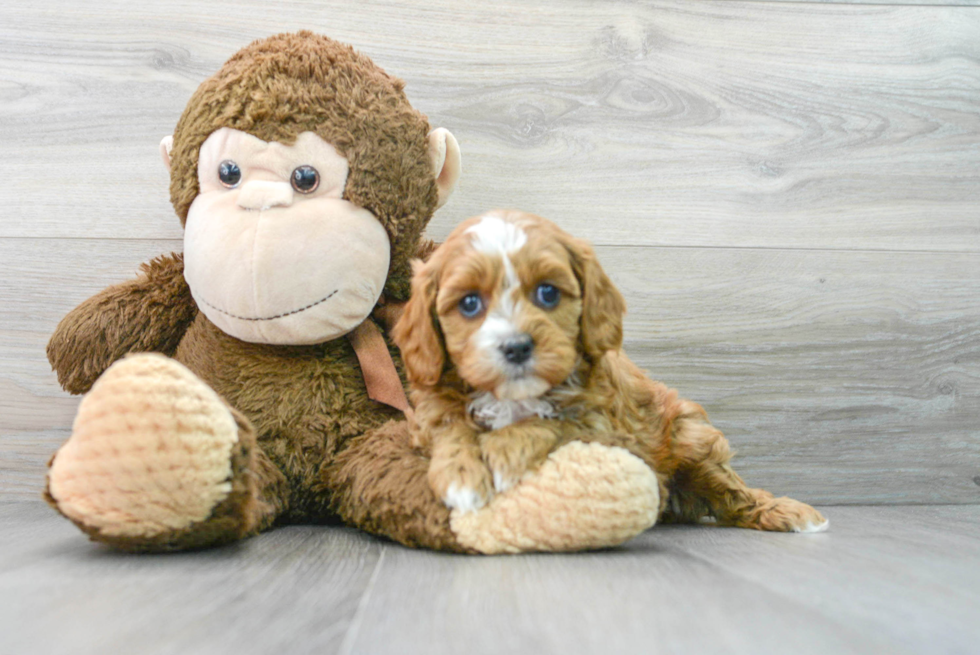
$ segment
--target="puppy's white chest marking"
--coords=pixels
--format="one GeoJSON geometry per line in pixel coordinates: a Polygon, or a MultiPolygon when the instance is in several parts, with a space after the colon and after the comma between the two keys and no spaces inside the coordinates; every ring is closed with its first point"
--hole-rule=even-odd
{"type": "Polygon", "coordinates": [[[499,400],[491,393],[485,392],[473,397],[467,405],[468,412],[476,422],[486,429],[497,430],[524,419],[536,416],[542,418],[556,418],[560,415],[550,401],[538,398],[532,398],[521,400],[499,400]]]}

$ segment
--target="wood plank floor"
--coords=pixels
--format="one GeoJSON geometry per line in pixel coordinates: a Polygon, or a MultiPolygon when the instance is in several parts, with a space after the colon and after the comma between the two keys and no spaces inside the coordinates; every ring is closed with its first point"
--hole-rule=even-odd
{"type": "Polygon", "coordinates": [[[70,524],[39,502],[0,503],[0,654],[117,653],[385,653],[439,655],[443,653],[792,653],[977,653],[980,623],[980,506],[825,507],[832,531],[815,535],[768,534],[706,526],[658,526],[617,550],[586,554],[470,557],[410,550],[347,528],[285,527],[233,547],[167,556],[127,556],[90,543],[70,524]]]}

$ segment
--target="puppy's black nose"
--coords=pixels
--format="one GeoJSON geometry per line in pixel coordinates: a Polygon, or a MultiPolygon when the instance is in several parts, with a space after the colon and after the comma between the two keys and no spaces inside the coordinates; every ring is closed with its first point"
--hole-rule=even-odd
{"type": "Polygon", "coordinates": [[[526,362],[531,356],[534,347],[534,343],[530,335],[524,334],[508,339],[502,344],[501,349],[507,361],[514,364],[520,364],[526,362]]]}

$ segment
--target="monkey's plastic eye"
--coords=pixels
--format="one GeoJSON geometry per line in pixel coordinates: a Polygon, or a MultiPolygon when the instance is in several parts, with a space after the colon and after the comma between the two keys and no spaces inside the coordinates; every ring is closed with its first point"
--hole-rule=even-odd
{"type": "Polygon", "coordinates": [[[318,172],[312,166],[304,165],[296,168],[292,173],[291,180],[293,188],[300,193],[309,194],[316,190],[320,180],[318,172]]]}
{"type": "Polygon", "coordinates": [[[545,309],[551,309],[557,306],[560,300],[560,291],[555,286],[545,283],[540,285],[535,289],[533,302],[538,306],[545,309]]]}
{"type": "Polygon", "coordinates": [[[464,317],[471,318],[476,316],[483,310],[483,303],[479,294],[475,293],[470,293],[461,299],[459,303],[459,311],[464,317]]]}
{"type": "Polygon", "coordinates": [[[229,160],[224,160],[219,165],[219,179],[222,185],[228,188],[235,188],[239,183],[242,176],[239,166],[233,161],[229,160]]]}

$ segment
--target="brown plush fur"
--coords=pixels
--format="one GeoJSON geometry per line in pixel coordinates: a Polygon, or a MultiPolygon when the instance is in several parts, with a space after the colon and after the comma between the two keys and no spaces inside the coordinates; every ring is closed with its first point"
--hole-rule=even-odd
{"type": "Polygon", "coordinates": [[[316,522],[330,517],[331,498],[329,492],[314,493],[322,466],[346,448],[350,440],[401,416],[399,411],[371,400],[367,396],[355,353],[346,338],[310,346],[280,346],[242,342],[220,331],[200,313],[185,335],[174,358],[189,368],[224,398],[229,404],[248,416],[258,435],[258,444],[288,481],[288,496],[279,499],[289,521],[316,522]]]}
{"type": "Polygon", "coordinates": [[[429,458],[411,444],[408,426],[404,421],[391,421],[381,428],[357,438],[352,446],[342,452],[328,465],[326,479],[330,479],[336,490],[332,496],[336,511],[341,512],[343,508],[352,508],[346,520],[371,532],[392,536],[405,545],[466,553],[449,528],[449,510],[429,490],[426,480],[429,458]],[[374,471],[374,476],[369,477],[362,474],[365,469],[374,471]]]}
{"type": "MultiPolygon", "coordinates": [[[[203,525],[144,541],[99,539],[128,550],[163,550],[205,546],[253,534],[277,522],[322,522],[340,520],[409,544],[459,550],[448,527],[448,512],[433,497],[416,472],[422,461],[406,438],[385,438],[401,428],[384,425],[402,414],[368,398],[357,359],[346,338],[312,346],[280,346],[245,343],[218,330],[196,307],[183,278],[180,255],[150,261],[137,280],[111,287],[76,308],[59,325],[48,346],[48,357],[67,391],[83,394],[109,365],[129,352],[160,352],[174,357],[207,383],[238,413],[242,451],[236,458],[233,492],[203,525]]],[[[402,83],[347,46],[308,32],[276,36],[246,47],[194,93],[175,131],[171,162],[171,198],[182,223],[197,192],[197,155],[208,134],[221,127],[233,127],[263,139],[291,144],[302,131],[311,130],[334,145],[351,163],[344,198],[372,211],[387,230],[392,244],[391,267],[384,295],[395,301],[408,295],[410,257],[421,248],[420,235],[436,207],[437,193],[427,149],[428,122],[407,103],[402,83]]],[[[389,347],[398,368],[402,368],[396,349],[389,347]]]]}
{"type": "Polygon", "coordinates": [[[178,253],[160,257],[142,265],[138,278],[108,288],[84,302],[61,321],[47,347],[47,356],[62,386],[72,394],[86,393],[105,369],[129,352],[154,351],[173,356],[187,328],[199,313],[183,276],[183,258],[178,253]]]}
{"type": "Polygon", "coordinates": [[[507,254],[479,249],[473,242],[484,216],[463,223],[415,274],[412,297],[393,333],[404,354],[416,409],[416,441],[433,447],[429,481],[441,496],[451,485],[465,486],[488,498],[493,486],[489,470],[512,481],[541,463],[551,450],[573,439],[622,446],[646,462],[660,477],[662,502],[671,506],[667,519],[693,522],[708,514],[723,524],[766,530],[808,530],[825,523],[822,516],[806,504],[748,487],[729,465],[731,455],[727,440],[709,422],[701,406],[678,397],[676,392],[649,378],[621,352],[624,301],[598,263],[592,248],[539,217],[518,212],[493,212],[526,234],[526,244],[507,254]],[[549,384],[541,396],[559,411],[559,418],[527,418],[492,431],[480,425],[466,407],[476,393],[495,393],[513,383],[511,369],[474,337],[494,312],[512,322],[515,329],[534,338],[534,356],[523,376],[536,375],[549,384]],[[552,308],[536,307],[532,301],[536,287],[545,282],[561,289],[561,301],[552,308]],[[459,314],[458,301],[473,292],[483,297],[483,314],[468,318],[459,314]],[[507,265],[520,283],[508,305],[507,265]]]}

